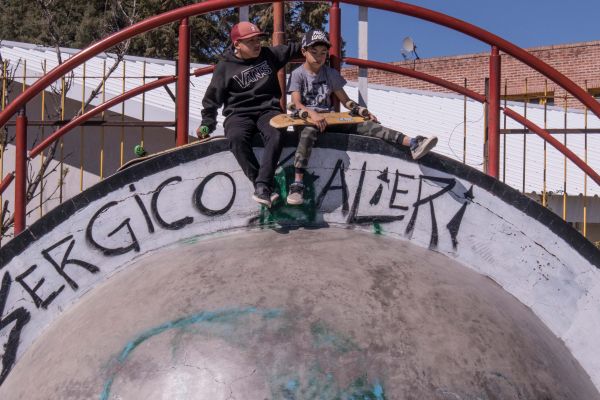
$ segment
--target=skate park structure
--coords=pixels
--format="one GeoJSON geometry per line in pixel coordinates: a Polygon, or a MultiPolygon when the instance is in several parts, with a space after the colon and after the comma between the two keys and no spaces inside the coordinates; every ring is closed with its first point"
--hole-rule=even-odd
{"type": "MultiPolygon", "coordinates": [[[[250,199],[251,187],[228,151],[226,139],[217,139],[156,158],[119,172],[69,200],[27,227],[24,208],[15,211],[16,238],[2,246],[2,289],[0,293],[0,337],[4,342],[0,395],[10,398],[44,398],[50,393],[59,398],[197,398],[245,397],[250,398],[403,398],[503,398],[597,398],[600,379],[595,333],[600,324],[599,251],[568,224],[540,205],[498,181],[499,121],[499,49],[517,57],[564,86],[598,117],[600,106],[593,98],[556,71],[510,43],[462,21],[408,4],[382,0],[347,2],[398,12],[446,25],[490,43],[494,61],[490,67],[490,91],[487,97],[427,76],[421,76],[489,105],[487,175],[442,156],[430,155],[417,164],[402,151],[376,140],[332,134],[319,141],[311,170],[311,200],[302,208],[282,206],[269,211],[257,208],[250,199]],[[47,392],[37,393],[28,385],[35,379],[47,392]]],[[[179,19],[185,39],[185,18],[224,7],[250,5],[251,1],[208,1],[169,12],[133,26],[89,47],[37,81],[0,113],[0,124],[4,124],[37,92],[80,63],[130,36],[179,19]]],[[[23,202],[27,119],[21,112],[16,118],[15,206],[23,202]]],[[[188,142],[186,86],[190,72],[183,55],[179,62],[178,88],[177,144],[188,142]]],[[[597,185],[600,178],[586,163],[540,127],[508,108],[502,110],[557,147],[597,185]]],[[[339,66],[339,3],[333,1],[331,13],[332,61],[339,66]]],[[[294,144],[291,140],[284,150],[277,179],[284,189],[291,176],[290,158],[294,144]]],[[[68,131],[66,125],[29,152],[31,158],[68,131]]],[[[368,60],[345,60],[360,66],[394,69],[368,60]]],[[[83,114],[69,128],[92,116],[83,114]]],[[[12,181],[11,173],[3,181],[3,189],[12,181]]],[[[160,82],[131,94],[165,84],[160,82]]]]}

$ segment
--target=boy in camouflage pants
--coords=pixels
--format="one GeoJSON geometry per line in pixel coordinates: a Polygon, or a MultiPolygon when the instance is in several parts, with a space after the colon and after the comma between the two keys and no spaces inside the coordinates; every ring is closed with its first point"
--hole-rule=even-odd
{"type": "MultiPolygon", "coordinates": [[[[287,203],[291,205],[299,205],[303,203],[304,186],[303,181],[304,172],[309,160],[312,148],[319,132],[324,132],[327,128],[327,123],[325,118],[321,113],[331,112],[333,107],[331,100],[331,93],[335,94],[342,104],[350,108],[352,103],[343,88],[346,82],[337,70],[324,65],[330,46],[326,33],[320,30],[312,30],[306,33],[302,41],[302,52],[306,62],[291,73],[288,91],[292,96],[292,103],[298,111],[306,111],[317,127],[309,126],[296,127],[295,131],[299,134],[299,141],[294,160],[295,174],[295,182],[291,184],[288,192],[287,203]]],[[[374,115],[368,113],[369,120],[359,124],[343,125],[335,125],[335,131],[374,137],[397,145],[410,147],[413,159],[421,158],[431,150],[437,143],[437,137],[426,138],[421,136],[412,138],[400,132],[381,126],[374,115]]]]}

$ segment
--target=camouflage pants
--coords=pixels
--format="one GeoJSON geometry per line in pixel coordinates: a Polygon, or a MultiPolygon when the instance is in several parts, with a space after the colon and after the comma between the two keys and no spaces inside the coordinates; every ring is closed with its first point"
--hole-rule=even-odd
{"type": "MultiPolygon", "coordinates": [[[[325,131],[341,132],[378,138],[390,143],[397,144],[402,144],[402,140],[406,136],[402,133],[385,127],[378,123],[368,121],[358,124],[339,125],[328,127],[325,131]]],[[[302,126],[300,127],[295,127],[295,132],[299,134],[299,143],[295,154],[294,165],[295,168],[306,168],[314,144],[319,134],[318,129],[312,126],[302,126]]]]}

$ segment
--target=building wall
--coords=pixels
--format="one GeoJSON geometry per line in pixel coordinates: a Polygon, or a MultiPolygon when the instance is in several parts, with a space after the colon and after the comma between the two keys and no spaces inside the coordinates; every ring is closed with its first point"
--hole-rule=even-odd
{"type": "MultiPolygon", "coordinates": [[[[562,73],[582,87],[587,87],[600,97],[600,41],[586,42],[525,49],[562,73]]],[[[399,66],[412,69],[445,79],[460,85],[466,85],[471,89],[483,94],[485,78],[489,76],[489,52],[456,56],[404,61],[391,63],[399,66]]],[[[501,53],[502,93],[511,96],[535,93],[554,92],[556,105],[564,105],[565,91],[536,71],[505,53],[501,53]]],[[[374,70],[369,70],[369,83],[381,84],[406,88],[446,92],[447,90],[428,83],[400,75],[374,70]]],[[[343,68],[343,74],[347,80],[357,81],[358,67],[343,68]]],[[[582,107],[571,98],[566,101],[568,106],[582,107]]]]}

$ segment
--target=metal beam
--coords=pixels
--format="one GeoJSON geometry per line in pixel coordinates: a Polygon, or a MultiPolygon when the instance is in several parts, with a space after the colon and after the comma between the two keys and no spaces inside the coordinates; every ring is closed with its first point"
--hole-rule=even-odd
{"type": "MultiPolygon", "coordinates": [[[[368,60],[368,8],[361,6],[359,9],[358,36],[358,55],[360,59],[368,60]]],[[[367,108],[368,98],[368,69],[360,67],[358,73],[358,97],[359,105],[367,108]]]]}

